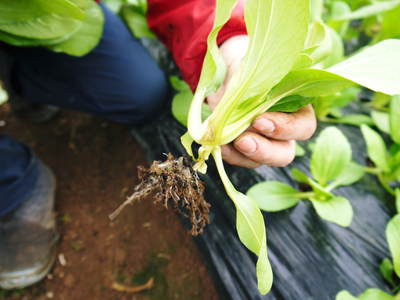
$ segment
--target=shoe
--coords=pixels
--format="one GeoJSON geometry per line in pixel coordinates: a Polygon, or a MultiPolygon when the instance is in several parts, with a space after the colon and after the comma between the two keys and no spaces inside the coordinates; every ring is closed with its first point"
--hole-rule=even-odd
{"type": "Polygon", "coordinates": [[[5,289],[10,289],[23,288],[35,284],[45,277],[51,268],[55,260],[56,254],[56,246],[59,236],[56,231],[55,225],[54,206],[55,188],[56,184],[54,175],[50,169],[40,162],[38,179],[36,185],[29,198],[13,211],[4,216],[0,217],[0,288],[5,289]]]}
{"type": "Polygon", "coordinates": [[[18,86],[13,79],[13,71],[14,61],[12,56],[5,49],[0,49],[0,79],[3,83],[3,86],[7,91],[9,95],[9,103],[13,112],[19,117],[27,120],[34,123],[43,123],[48,121],[52,119],[57,116],[60,111],[58,107],[50,105],[38,104],[32,103],[20,97],[18,93],[18,86]]]}

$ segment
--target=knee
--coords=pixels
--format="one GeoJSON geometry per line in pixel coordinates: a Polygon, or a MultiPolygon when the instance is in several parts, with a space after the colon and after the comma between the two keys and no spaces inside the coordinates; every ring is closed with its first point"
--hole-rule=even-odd
{"type": "MultiPolygon", "coordinates": [[[[150,79],[144,79],[138,84],[137,80],[133,80],[134,84],[130,81],[120,82],[118,95],[115,95],[113,102],[114,109],[112,114],[107,114],[107,117],[118,122],[132,124],[137,124],[158,119],[163,110],[166,106],[170,92],[169,85],[164,75],[161,72],[150,79]]],[[[111,109],[105,109],[109,111],[111,109]]]]}

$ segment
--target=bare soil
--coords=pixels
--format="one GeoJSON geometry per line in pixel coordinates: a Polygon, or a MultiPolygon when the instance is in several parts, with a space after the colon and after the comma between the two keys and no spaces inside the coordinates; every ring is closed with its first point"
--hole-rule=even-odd
{"type": "Polygon", "coordinates": [[[138,183],[137,172],[137,165],[146,165],[142,151],[124,126],[81,113],[67,111],[49,123],[39,125],[20,120],[13,115],[7,105],[1,105],[0,110],[0,132],[10,135],[34,148],[39,157],[53,169],[58,181],[56,208],[59,232],[61,233],[56,264],[45,280],[33,287],[17,291],[0,291],[0,300],[42,300],[46,299],[69,300],[89,300],[194,299],[219,299],[213,282],[207,271],[199,253],[188,230],[183,228],[180,220],[173,211],[154,206],[152,198],[141,200],[126,208],[114,222],[110,222],[108,215],[115,210],[132,191],[133,187],[138,183]]]}

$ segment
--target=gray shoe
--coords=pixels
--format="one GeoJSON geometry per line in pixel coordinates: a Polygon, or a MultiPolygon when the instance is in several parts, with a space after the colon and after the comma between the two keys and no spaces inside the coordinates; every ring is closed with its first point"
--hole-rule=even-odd
{"type": "Polygon", "coordinates": [[[52,171],[40,162],[38,181],[30,197],[14,211],[0,218],[0,288],[5,289],[23,288],[36,283],[45,277],[54,263],[56,254],[56,243],[58,239],[58,235],[55,228],[54,204],[55,186],[55,179],[52,171]]]}

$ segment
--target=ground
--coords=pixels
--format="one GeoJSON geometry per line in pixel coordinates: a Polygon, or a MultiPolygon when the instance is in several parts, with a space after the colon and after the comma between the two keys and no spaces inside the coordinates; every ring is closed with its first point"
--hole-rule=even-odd
{"type": "Polygon", "coordinates": [[[61,237],[58,247],[58,259],[51,272],[43,282],[33,287],[18,291],[6,292],[0,290],[0,300],[38,300],[51,299],[62,300],[83,299],[88,300],[195,299],[218,299],[214,284],[187,229],[183,228],[179,219],[174,213],[154,206],[151,199],[146,199],[127,208],[114,223],[110,222],[108,216],[127,196],[137,181],[136,167],[141,164],[146,164],[143,153],[125,126],[105,121],[99,118],[76,112],[64,111],[54,120],[45,124],[32,124],[17,118],[11,113],[8,105],[1,105],[0,110],[0,132],[10,135],[34,148],[39,157],[52,168],[57,178],[57,199],[56,206],[58,226],[61,237]],[[114,283],[120,283],[124,287],[140,286],[146,283],[151,288],[141,292],[117,291],[118,287],[114,283]]]}

